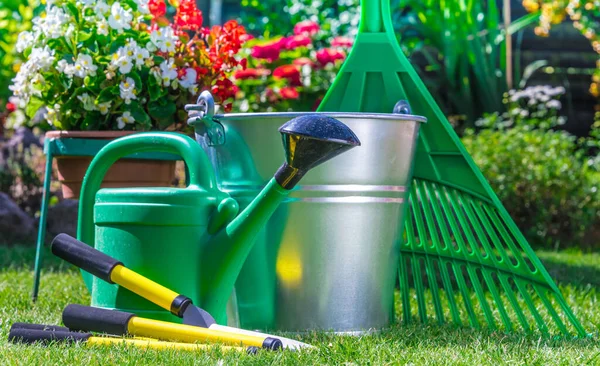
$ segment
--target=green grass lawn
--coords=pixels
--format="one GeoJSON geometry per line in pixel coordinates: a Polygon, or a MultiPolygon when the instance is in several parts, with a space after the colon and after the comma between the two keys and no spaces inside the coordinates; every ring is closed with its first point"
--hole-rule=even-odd
{"type": "Polygon", "coordinates": [[[503,363],[535,365],[562,364],[600,364],[600,254],[562,253],[539,252],[539,256],[558,283],[565,297],[588,332],[595,335],[589,339],[550,339],[457,327],[450,325],[397,324],[387,330],[377,334],[358,337],[336,336],[315,333],[299,338],[317,346],[316,350],[308,352],[261,352],[257,355],[224,353],[219,349],[195,352],[158,351],[127,348],[123,346],[112,347],[60,346],[28,346],[7,344],[7,335],[11,324],[18,321],[52,324],[60,324],[61,309],[68,303],[89,304],[89,296],[81,278],[74,268],[47,255],[38,303],[33,304],[30,299],[32,280],[33,247],[0,248],[0,364],[42,364],[46,365],[75,364],[181,364],[289,364],[373,364],[377,365],[410,363],[419,364],[499,364],[503,363]]]}

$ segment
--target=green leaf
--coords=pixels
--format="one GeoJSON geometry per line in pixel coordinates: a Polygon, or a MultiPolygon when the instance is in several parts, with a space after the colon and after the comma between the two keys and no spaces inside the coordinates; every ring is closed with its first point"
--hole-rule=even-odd
{"type": "Polygon", "coordinates": [[[143,87],[142,80],[139,74],[135,71],[131,71],[127,76],[132,78],[133,79],[135,83],[135,87],[138,91],[142,90],[143,87]]]}
{"type": "Polygon", "coordinates": [[[84,42],[90,39],[93,35],[92,33],[83,32],[79,32],[77,36],[77,41],[80,42],[84,42]]]}
{"type": "Polygon", "coordinates": [[[74,2],[67,2],[66,5],[69,12],[75,18],[76,22],[79,22],[79,12],[74,2]]]}
{"type": "Polygon", "coordinates": [[[98,129],[103,118],[101,114],[99,112],[93,111],[95,112],[87,112],[83,121],[81,124],[81,129],[84,130],[96,130],[98,129]]]}
{"type": "Polygon", "coordinates": [[[98,96],[96,100],[98,104],[107,102],[113,100],[115,96],[119,94],[119,86],[115,85],[102,90],[98,96]]]}
{"type": "Polygon", "coordinates": [[[148,82],[148,90],[150,97],[150,101],[154,102],[158,100],[165,95],[166,95],[167,91],[161,86],[153,75],[149,75],[148,82]]]}
{"type": "Polygon", "coordinates": [[[44,103],[41,99],[34,97],[32,97],[27,105],[25,112],[26,114],[29,118],[33,118],[37,112],[44,104],[44,103]]]}
{"type": "Polygon", "coordinates": [[[149,103],[148,107],[148,111],[151,117],[160,120],[169,119],[175,114],[176,110],[176,106],[174,102],[164,99],[159,99],[161,100],[149,103]]]}
{"type": "Polygon", "coordinates": [[[150,121],[150,117],[139,103],[135,102],[131,102],[128,107],[126,107],[131,113],[131,114],[136,121],[142,124],[146,124],[150,121]]]}

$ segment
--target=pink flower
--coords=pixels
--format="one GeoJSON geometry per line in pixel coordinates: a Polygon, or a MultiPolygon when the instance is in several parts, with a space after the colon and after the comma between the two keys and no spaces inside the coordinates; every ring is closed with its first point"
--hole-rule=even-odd
{"type": "Polygon", "coordinates": [[[235,72],[234,77],[239,80],[250,79],[258,78],[258,77],[270,74],[270,71],[265,69],[260,69],[248,68],[244,70],[239,70],[235,72]]]}
{"type": "Polygon", "coordinates": [[[283,100],[284,99],[298,99],[299,97],[299,93],[297,89],[293,87],[285,87],[281,89],[280,90],[280,94],[283,100]]]}
{"type": "Polygon", "coordinates": [[[278,67],[274,71],[272,76],[276,79],[287,79],[291,85],[296,86],[300,86],[301,82],[300,78],[301,76],[297,66],[293,65],[285,65],[278,67]]]}
{"type": "Polygon", "coordinates": [[[304,35],[297,35],[290,37],[285,40],[285,48],[288,50],[292,50],[299,47],[304,47],[309,45],[313,42],[312,41],[308,36],[304,35]]]}
{"type": "Polygon", "coordinates": [[[295,59],[293,62],[294,65],[299,66],[301,67],[305,65],[314,66],[314,64],[312,60],[306,57],[300,57],[302,58],[295,59]]]}
{"type": "Polygon", "coordinates": [[[319,25],[315,22],[308,20],[297,23],[294,27],[294,33],[295,35],[299,35],[304,34],[313,35],[319,31],[320,29],[319,25]]]}
{"type": "Polygon", "coordinates": [[[282,39],[274,41],[261,45],[257,45],[253,47],[251,53],[252,57],[260,59],[264,59],[270,62],[274,61],[278,59],[280,54],[280,51],[283,45],[282,39]]]}
{"type": "Polygon", "coordinates": [[[332,47],[341,47],[348,48],[352,47],[353,43],[353,40],[349,38],[340,36],[334,38],[331,44],[332,47]]]}
{"type": "Polygon", "coordinates": [[[324,66],[330,63],[334,64],[338,60],[344,60],[346,56],[343,52],[330,48],[319,50],[316,54],[317,61],[324,66]]]}

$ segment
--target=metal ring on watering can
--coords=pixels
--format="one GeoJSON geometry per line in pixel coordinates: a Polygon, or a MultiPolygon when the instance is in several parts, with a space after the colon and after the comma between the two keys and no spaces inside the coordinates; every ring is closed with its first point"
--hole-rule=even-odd
{"type": "Polygon", "coordinates": [[[215,107],[215,102],[212,94],[208,91],[204,91],[199,96],[196,104],[188,104],[183,108],[188,111],[190,116],[187,121],[188,125],[194,126],[197,134],[200,130],[200,135],[206,135],[208,138],[208,146],[214,146],[223,145],[225,142],[225,131],[223,125],[218,120],[214,119],[215,107]],[[201,131],[199,126],[203,126],[205,130],[201,131]]]}
{"type": "MultiPolygon", "coordinates": [[[[93,159],[85,175],[81,189],[78,219],[78,239],[93,247],[95,242],[95,234],[93,218],[93,213],[96,194],[108,169],[119,159],[138,153],[157,152],[174,154],[182,157],[188,167],[189,175],[189,187],[201,187],[208,192],[214,191],[216,195],[218,190],[212,167],[204,150],[191,138],[178,133],[160,132],[147,132],[127,136],[119,138],[107,144],[93,159]]],[[[87,285],[86,275],[91,276],[87,273],[83,273],[87,285]]]]}

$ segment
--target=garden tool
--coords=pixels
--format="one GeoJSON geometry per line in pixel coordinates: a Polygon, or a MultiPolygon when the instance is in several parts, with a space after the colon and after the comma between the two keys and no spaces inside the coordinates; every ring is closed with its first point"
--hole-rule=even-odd
{"type": "Polygon", "coordinates": [[[99,332],[123,337],[128,335],[189,343],[203,342],[218,342],[238,346],[260,347],[271,350],[282,350],[282,342],[278,338],[245,335],[218,330],[213,330],[195,326],[161,321],[139,317],[132,313],[91,307],[75,304],[70,304],[63,311],[62,318],[63,322],[70,330],[99,332]]]}
{"type": "Polygon", "coordinates": [[[143,318],[131,313],[77,305],[68,305],[63,312],[63,323],[73,330],[102,332],[117,335],[124,335],[128,334],[182,341],[210,340],[261,347],[274,350],[282,348],[282,339],[288,348],[312,347],[307,344],[289,339],[285,339],[268,335],[225,326],[218,325],[209,313],[193,304],[190,298],[176,293],[128,269],[119,261],[66,234],[58,234],[51,243],[51,250],[53,254],[109,283],[117,284],[149,300],[183,319],[184,325],[143,318]]]}
{"type": "Polygon", "coordinates": [[[410,211],[405,227],[405,242],[400,244],[401,258],[399,265],[400,286],[403,320],[407,322],[415,315],[410,303],[412,297],[409,282],[411,276],[416,294],[418,316],[423,323],[430,321],[427,311],[432,312],[439,323],[444,323],[448,317],[444,310],[447,305],[452,322],[461,325],[467,320],[473,327],[480,327],[482,319],[493,329],[497,329],[501,323],[507,331],[513,331],[517,322],[528,333],[534,323],[544,335],[557,330],[566,335],[573,332],[581,336],[585,335],[585,331],[571,310],[550,276],[527,242],[462,144],[452,127],[399,47],[392,25],[389,0],[362,0],[359,32],[353,47],[330,89],[319,107],[319,111],[344,112],[391,112],[398,100],[407,100],[414,113],[425,116],[429,122],[421,127],[410,197],[410,211]],[[426,287],[430,290],[433,307],[427,307],[426,287]],[[550,329],[548,319],[552,319],[555,325],[554,329],[550,329]],[[462,298],[462,306],[458,303],[457,288],[462,298]],[[475,297],[470,297],[471,289],[475,290],[475,297]]]}
{"type": "MultiPolygon", "coordinates": [[[[63,343],[83,343],[87,345],[117,345],[124,344],[128,346],[161,350],[169,349],[178,350],[191,351],[208,350],[214,347],[214,345],[183,343],[159,341],[146,339],[126,339],[114,337],[100,337],[87,333],[70,331],[64,327],[38,324],[16,323],[10,328],[8,339],[10,343],[37,344],[49,344],[58,342],[63,343]]],[[[259,348],[253,347],[245,347],[221,346],[222,351],[245,351],[249,354],[256,354],[259,348]]]]}

